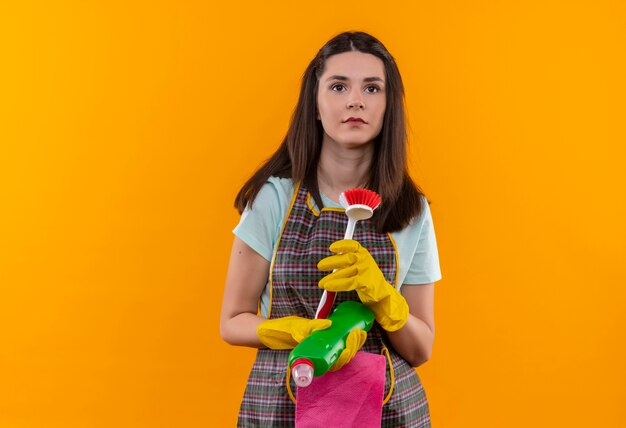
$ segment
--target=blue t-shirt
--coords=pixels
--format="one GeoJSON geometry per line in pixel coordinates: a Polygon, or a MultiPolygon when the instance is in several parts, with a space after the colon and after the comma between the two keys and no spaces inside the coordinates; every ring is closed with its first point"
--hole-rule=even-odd
{"type": "MultiPolygon", "coordinates": [[[[233,231],[235,235],[268,261],[272,261],[285,218],[288,212],[295,188],[292,180],[287,178],[270,177],[258,194],[252,206],[245,209],[238,224],[233,231]]],[[[424,201],[422,212],[419,217],[412,219],[409,225],[400,231],[390,233],[396,244],[398,255],[398,289],[404,284],[423,284],[432,283],[441,279],[440,268],[435,234],[430,211],[428,204],[424,201]]],[[[261,315],[266,317],[269,304],[269,283],[267,283],[261,299],[261,315]]],[[[341,205],[321,194],[325,207],[341,208],[341,205]]]]}

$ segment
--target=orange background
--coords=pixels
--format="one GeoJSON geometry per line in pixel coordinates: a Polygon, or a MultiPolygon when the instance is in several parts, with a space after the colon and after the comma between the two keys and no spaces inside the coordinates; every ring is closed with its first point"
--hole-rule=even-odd
{"type": "Polygon", "coordinates": [[[626,205],[625,146],[626,6],[620,1],[543,1],[339,2],[327,0],[304,4],[178,1],[94,2],[74,1],[0,2],[0,427],[186,427],[233,426],[254,351],[225,345],[218,335],[218,317],[233,229],[239,218],[231,203],[241,183],[276,147],[285,133],[305,66],[324,42],[342,30],[362,29],[380,38],[397,59],[405,82],[411,134],[411,168],[432,202],[444,279],[436,285],[437,336],[432,360],[418,369],[428,394],[434,427],[626,427],[625,399],[626,205]]]}

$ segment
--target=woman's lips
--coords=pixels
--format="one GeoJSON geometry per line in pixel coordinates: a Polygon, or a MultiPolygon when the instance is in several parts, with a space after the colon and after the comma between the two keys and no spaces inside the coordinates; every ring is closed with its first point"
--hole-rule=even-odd
{"type": "Polygon", "coordinates": [[[363,119],[359,118],[348,118],[348,119],[344,121],[344,123],[355,124],[366,124],[366,123],[363,119]]]}

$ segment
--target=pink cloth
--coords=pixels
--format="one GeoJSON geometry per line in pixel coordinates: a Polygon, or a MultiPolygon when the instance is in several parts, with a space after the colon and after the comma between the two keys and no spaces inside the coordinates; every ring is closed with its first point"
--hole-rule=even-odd
{"type": "Polygon", "coordinates": [[[352,427],[367,428],[381,426],[383,396],[384,392],[386,364],[386,358],[382,355],[363,352],[357,352],[354,358],[340,370],[335,372],[328,372],[322,376],[314,378],[311,384],[307,387],[298,387],[296,398],[296,416],[295,427],[300,428],[352,427]]]}

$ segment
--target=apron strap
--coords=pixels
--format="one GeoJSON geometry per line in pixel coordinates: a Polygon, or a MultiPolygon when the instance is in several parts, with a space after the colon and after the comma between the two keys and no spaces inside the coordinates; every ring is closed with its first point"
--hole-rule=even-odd
{"type": "Polygon", "coordinates": [[[392,395],[394,389],[395,383],[395,379],[394,370],[390,355],[387,347],[383,346],[380,353],[385,355],[389,364],[390,374],[390,387],[389,391],[387,395],[383,401],[383,405],[385,405],[390,399],[392,395]]]}
{"type": "Polygon", "coordinates": [[[291,389],[290,381],[291,379],[291,371],[287,365],[286,376],[286,386],[288,393],[289,397],[294,404],[295,406],[296,402],[296,399],[291,389]]]}

